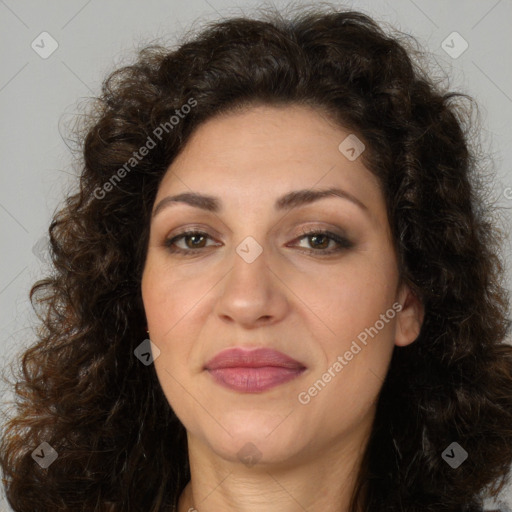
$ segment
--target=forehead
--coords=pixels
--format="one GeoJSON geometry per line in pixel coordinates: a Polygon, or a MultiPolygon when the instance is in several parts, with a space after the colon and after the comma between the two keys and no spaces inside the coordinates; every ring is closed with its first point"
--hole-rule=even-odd
{"type": "Polygon", "coordinates": [[[363,164],[362,158],[348,159],[338,146],[350,136],[350,132],[335,124],[319,111],[307,106],[262,106],[252,106],[244,111],[216,116],[201,124],[193,133],[182,150],[172,163],[162,181],[157,198],[171,193],[198,191],[221,197],[228,197],[232,191],[239,202],[256,197],[273,198],[295,189],[341,186],[350,193],[371,202],[383,202],[378,180],[363,164]]]}

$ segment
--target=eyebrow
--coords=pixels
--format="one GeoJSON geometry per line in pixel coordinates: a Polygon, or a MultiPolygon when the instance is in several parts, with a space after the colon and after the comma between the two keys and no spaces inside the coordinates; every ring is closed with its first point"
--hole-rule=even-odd
{"type": "MultiPolygon", "coordinates": [[[[293,191],[286,194],[277,199],[274,205],[276,211],[288,210],[312,203],[321,199],[328,197],[338,197],[350,201],[358,206],[363,210],[368,211],[367,206],[351,194],[339,188],[332,187],[325,189],[306,189],[293,191]]],[[[184,203],[197,208],[210,212],[217,213],[221,211],[221,203],[219,199],[215,197],[194,192],[187,192],[172,196],[168,196],[159,201],[154,210],[152,215],[153,219],[159,212],[168,207],[178,203],[184,203]]]]}

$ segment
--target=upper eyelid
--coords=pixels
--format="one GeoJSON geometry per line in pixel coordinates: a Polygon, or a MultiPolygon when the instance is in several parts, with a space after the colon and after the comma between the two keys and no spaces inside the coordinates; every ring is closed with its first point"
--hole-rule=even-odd
{"type": "MultiPolygon", "coordinates": [[[[319,226],[315,226],[308,227],[300,227],[300,233],[294,237],[294,240],[303,236],[320,232],[330,232],[334,235],[344,238],[350,238],[350,237],[345,230],[339,227],[319,226]],[[337,229],[340,232],[336,232],[337,229]]],[[[190,236],[190,234],[202,234],[212,239],[218,237],[216,229],[214,234],[210,233],[207,228],[191,226],[192,227],[186,227],[173,234],[165,236],[164,240],[168,240],[182,236],[190,236]]]]}
{"type": "MultiPolygon", "coordinates": [[[[305,231],[307,233],[314,230],[317,231],[330,231],[337,235],[337,236],[350,238],[350,236],[346,228],[341,226],[328,223],[324,221],[310,221],[312,220],[304,222],[300,221],[301,227],[300,226],[301,233],[305,231]]],[[[170,238],[189,232],[201,232],[213,238],[222,236],[220,232],[217,229],[213,228],[209,225],[204,225],[201,223],[195,224],[193,223],[180,228],[174,228],[179,230],[171,235],[165,235],[166,239],[170,238]]],[[[270,233],[281,230],[280,226],[276,225],[271,229],[270,233]]],[[[230,235],[234,232],[229,228],[227,228],[230,235]]],[[[292,228],[293,231],[296,228],[292,228]]]]}

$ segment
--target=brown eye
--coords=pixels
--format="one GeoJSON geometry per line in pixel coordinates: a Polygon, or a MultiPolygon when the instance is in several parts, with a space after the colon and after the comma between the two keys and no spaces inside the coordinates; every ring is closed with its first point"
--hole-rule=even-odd
{"type": "Polygon", "coordinates": [[[199,231],[187,231],[166,240],[165,245],[171,253],[189,253],[194,252],[199,249],[202,249],[206,247],[205,243],[209,236],[207,233],[199,231]],[[175,245],[177,242],[183,240],[186,247],[180,247],[175,245]]]}
{"type": "MultiPolygon", "coordinates": [[[[307,253],[319,255],[320,256],[333,254],[350,248],[355,245],[346,238],[330,232],[318,230],[317,231],[304,232],[302,236],[296,240],[308,239],[309,248],[304,248],[307,253]],[[327,249],[331,243],[334,247],[327,249]]],[[[165,245],[171,253],[177,253],[185,255],[195,254],[198,251],[207,247],[206,242],[211,238],[207,233],[200,231],[187,231],[170,238],[165,241],[165,245]],[[178,242],[184,242],[184,246],[179,247],[178,242]]]]}
{"type": "Polygon", "coordinates": [[[194,234],[190,235],[182,236],[182,237],[185,241],[185,245],[190,248],[200,248],[204,246],[203,242],[205,241],[205,236],[200,234],[194,234]],[[187,240],[191,242],[191,246],[187,244],[187,240]]]}
{"type": "Polygon", "coordinates": [[[314,249],[306,249],[307,252],[322,255],[326,255],[339,252],[350,248],[354,246],[354,243],[342,236],[326,231],[319,230],[321,231],[314,231],[304,232],[302,236],[296,240],[308,239],[308,245],[314,249]],[[334,242],[334,247],[325,251],[331,242],[334,242]]]}
{"type": "Polygon", "coordinates": [[[313,234],[315,235],[310,235],[309,238],[312,243],[312,245],[316,248],[324,249],[328,247],[330,242],[332,241],[327,235],[321,234],[313,234]]]}

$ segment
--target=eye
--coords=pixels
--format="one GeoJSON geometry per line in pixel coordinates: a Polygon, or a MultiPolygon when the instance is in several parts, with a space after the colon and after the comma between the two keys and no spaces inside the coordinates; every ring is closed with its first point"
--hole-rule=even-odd
{"type": "MultiPolygon", "coordinates": [[[[294,241],[301,241],[304,239],[310,239],[308,242],[313,249],[306,249],[305,252],[322,256],[340,252],[354,246],[354,243],[344,237],[328,231],[322,230],[303,231],[303,235],[294,241]],[[334,246],[326,250],[332,242],[334,246]]],[[[211,238],[206,232],[194,230],[190,230],[181,233],[165,241],[165,245],[170,252],[188,255],[194,254],[207,247],[206,242],[211,238]],[[180,247],[177,242],[183,242],[184,246],[180,247]]]]}
{"type": "Polygon", "coordinates": [[[165,240],[165,245],[171,253],[191,253],[206,247],[203,242],[210,238],[208,234],[204,232],[200,231],[194,231],[186,231],[169,239],[165,240]],[[185,248],[174,245],[179,241],[182,241],[182,238],[185,244],[185,248]],[[191,241],[191,244],[188,244],[187,241],[191,241]]]}
{"type": "Polygon", "coordinates": [[[325,230],[312,230],[303,232],[303,235],[295,240],[306,240],[310,246],[314,248],[313,250],[309,249],[305,252],[318,254],[322,256],[340,252],[353,247],[354,243],[344,237],[325,230]],[[323,250],[328,248],[332,241],[335,245],[328,250],[323,250]]]}

